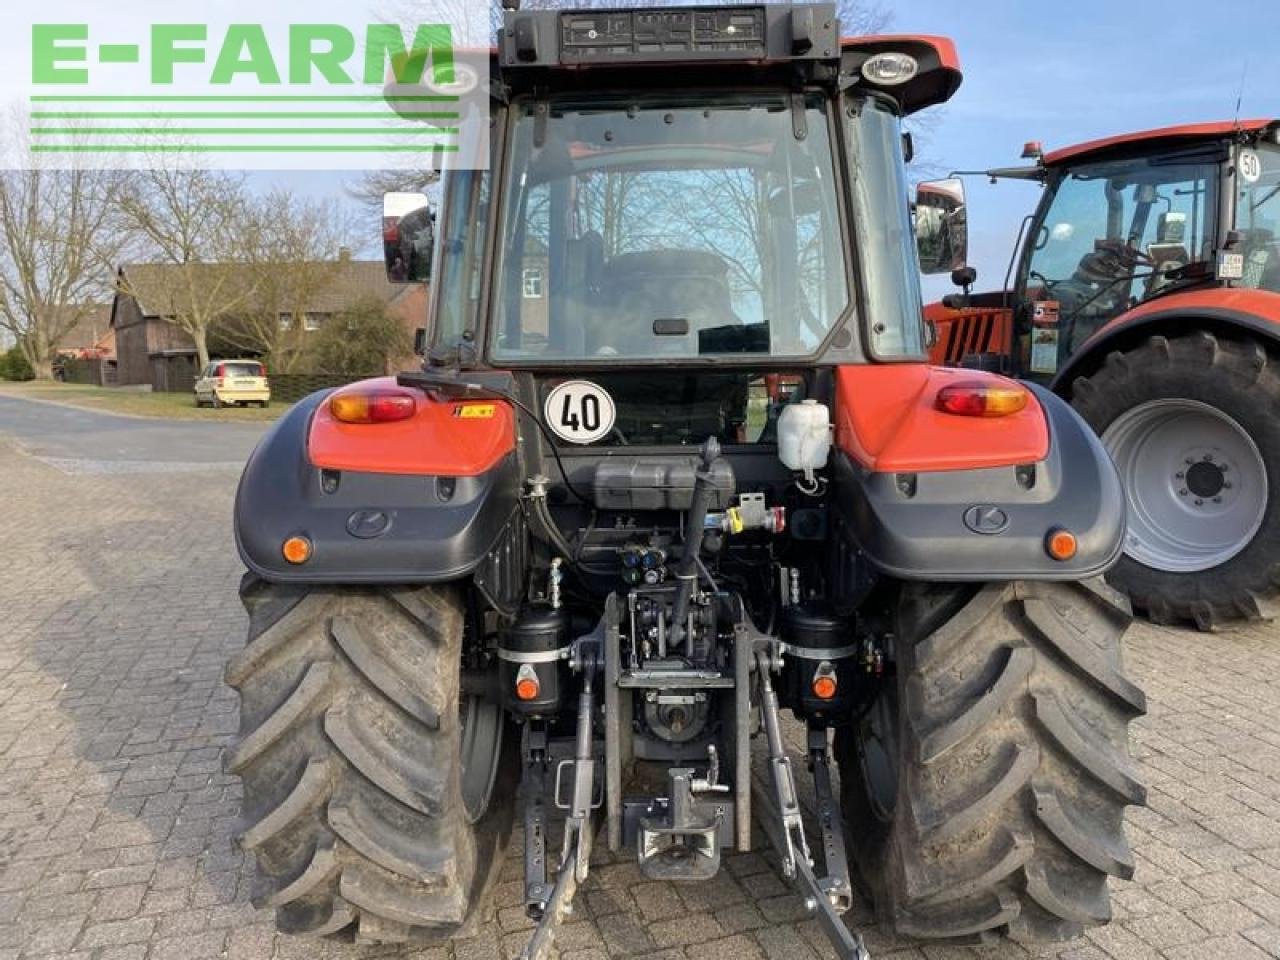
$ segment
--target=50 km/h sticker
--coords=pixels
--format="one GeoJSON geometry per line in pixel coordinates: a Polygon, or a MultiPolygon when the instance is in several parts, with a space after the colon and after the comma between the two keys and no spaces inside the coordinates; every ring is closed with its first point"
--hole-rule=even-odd
{"type": "Polygon", "coordinates": [[[1255,151],[1248,149],[1242,149],[1239,154],[1237,166],[1242,178],[1246,183],[1253,184],[1260,179],[1262,172],[1262,166],[1260,157],[1255,151]]]}
{"type": "Polygon", "coordinates": [[[616,420],[616,407],[611,397],[601,386],[589,381],[575,380],[562,383],[553,388],[547,396],[544,406],[544,420],[556,436],[571,443],[588,444],[598,441],[612,431],[616,420]]]}

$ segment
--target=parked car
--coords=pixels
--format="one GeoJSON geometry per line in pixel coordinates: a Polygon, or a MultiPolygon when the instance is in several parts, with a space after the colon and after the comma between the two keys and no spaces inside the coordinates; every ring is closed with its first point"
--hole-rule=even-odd
{"type": "Polygon", "coordinates": [[[212,362],[205,367],[194,386],[195,402],[198,407],[208,404],[217,409],[225,405],[255,404],[261,407],[269,406],[270,399],[270,389],[264,365],[257,360],[226,360],[212,362]]]}

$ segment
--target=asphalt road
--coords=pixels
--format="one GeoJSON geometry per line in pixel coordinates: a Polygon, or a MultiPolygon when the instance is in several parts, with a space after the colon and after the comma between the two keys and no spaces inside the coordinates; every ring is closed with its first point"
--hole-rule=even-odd
{"type": "Polygon", "coordinates": [[[93,473],[186,472],[212,468],[240,468],[269,424],[261,423],[207,423],[163,420],[118,415],[64,405],[0,396],[0,436],[8,436],[24,453],[66,473],[93,473]]]}

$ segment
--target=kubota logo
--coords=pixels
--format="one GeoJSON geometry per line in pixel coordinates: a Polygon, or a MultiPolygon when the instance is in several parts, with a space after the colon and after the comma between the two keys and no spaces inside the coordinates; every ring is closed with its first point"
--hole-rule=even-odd
{"type": "Polygon", "coordinates": [[[967,509],[964,515],[964,523],[973,532],[986,535],[993,535],[1001,533],[1008,527],[1009,521],[1008,515],[1000,508],[993,505],[975,505],[967,509]]]}

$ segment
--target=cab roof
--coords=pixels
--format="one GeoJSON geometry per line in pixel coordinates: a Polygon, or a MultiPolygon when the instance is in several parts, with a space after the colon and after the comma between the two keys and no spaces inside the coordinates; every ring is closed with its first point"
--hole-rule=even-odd
{"type": "Polygon", "coordinates": [[[1129,133],[1088,141],[1051,151],[1044,155],[1042,162],[1046,168],[1078,163],[1108,155],[1138,144],[1153,145],[1175,145],[1222,139],[1239,133],[1254,134],[1280,122],[1273,118],[1252,118],[1254,119],[1222,121],[1176,125],[1129,133]]]}

